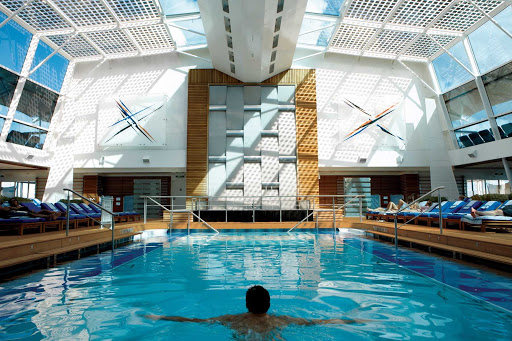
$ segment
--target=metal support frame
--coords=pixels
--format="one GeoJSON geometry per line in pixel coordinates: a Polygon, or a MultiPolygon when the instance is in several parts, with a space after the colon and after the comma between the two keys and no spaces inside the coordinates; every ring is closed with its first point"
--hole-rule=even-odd
{"type": "Polygon", "coordinates": [[[435,90],[426,82],[418,75],[403,62],[402,60],[398,59],[397,58],[397,62],[405,68],[410,72],[418,79],[430,90],[435,94],[437,94],[439,93],[435,90]]]}
{"type": "Polygon", "coordinates": [[[429,34],[425,34],[425,36],[427,36],[429,38],[436,44],[446,53],[456,62],[465,69],[468,73],[474,77],[476,77],[475,72],[471,70],[466,66],[450,52],[443,46],[438,42],[431,36],[429,34]]]}
{"type": "Polygon", "coordinates": [[[495,25],[504,33],[510,38],[512,39],[512,34],[508,31],[495,20],[494,19],[494,18],[490,16],[484,11],[472,0],[465,0],[475,7],[479,12],[495,25]]]}
{"type": "Polygon", "coordinates": [[[28,0],[28,1],[15,11],[10,14],[1,24],[0,22],[0,28],[4,26],[6,24],[17,15],[26,8],[32,4],[35,0],[28,0]]]}
{"type": "Polygon", "coordinates": [[[27,76],[27,78],[31,75],[38,69],[43,65],[56,54],[60,52],[63,48],[73,40],[78,34],[76,31],[73,35],[69,36],[67,40],[60,46],[56,49],[42,61],[36,66],[31,70],[29,72],[27,76]]]}

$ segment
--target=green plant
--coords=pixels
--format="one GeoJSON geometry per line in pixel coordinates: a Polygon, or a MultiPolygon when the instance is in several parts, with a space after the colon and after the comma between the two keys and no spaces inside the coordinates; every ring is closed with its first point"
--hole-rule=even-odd
{"type": "Polygon", "coordinates": [[[511,195],[507,194],[486,194],[480,195],[476,194],[478,195],[474,195],[470,198],[473,200],[486,201],[498,201],[503,202],[509,200],[511,197],[511,195]]]}
{"type": "MultiPolygon", "coordinates": [[[[79,204],[84,202],[83,201],[82,199],[72,199],[71,198],[70,203],[75,203],[79,204]]],[[[62,199],[58,201],[61,202],[65,204],[67,204],[67,199],[62,199]]]]}
{"type": "MultiPolygon", "coordinates": [[[[12,197],[14,198],[19,202],[32,202],[32,199],[23,198],[19,197],[12,197]]],[[[11,199],[11,197],[1,196],[0,197],[0,204],[6,202],[11,199]]]]}

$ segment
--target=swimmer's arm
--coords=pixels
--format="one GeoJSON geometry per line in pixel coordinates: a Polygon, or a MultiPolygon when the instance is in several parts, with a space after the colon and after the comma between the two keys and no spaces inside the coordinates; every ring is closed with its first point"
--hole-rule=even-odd
{"type": "Polygon", "coordinates": [[[368,321],[369,320],[357,319],[315,319],[309,320],[304,318],[300,318],[285,316],[287,317],[284,317],[286,324],[303,325],[309,326],[313,325],[328,324],[344,324],[363,323],[368,321]]]}
{"type": "Polygon", "coordinates": [[[178,322],[184,322],[207,323],[213,323],[218,322],[222,324],[231,322],[236,315],[225,315],[217,317],[209,318],[205,319],[197,318],[190,318],[178,316],[173,316],[155,315],[149,314],[151,315],[144,315],[146,318],[154,320],[162,320],[178,322]]]}

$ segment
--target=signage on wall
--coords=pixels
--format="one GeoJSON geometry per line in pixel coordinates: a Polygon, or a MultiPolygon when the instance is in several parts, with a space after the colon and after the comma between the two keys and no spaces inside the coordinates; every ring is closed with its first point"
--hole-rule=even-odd
{"type": "Polygon", "coordinates": [[[156,147],[165,146],[166,142],[166,110],[167,96],[156,94],[150,95],[141,95],[123,96],[116,98],[111,97],[101,102],[98,114],[98,129],[99,145],[103,147],[135,147],[139,146],[150,147],[148,146],[156,147]]]}

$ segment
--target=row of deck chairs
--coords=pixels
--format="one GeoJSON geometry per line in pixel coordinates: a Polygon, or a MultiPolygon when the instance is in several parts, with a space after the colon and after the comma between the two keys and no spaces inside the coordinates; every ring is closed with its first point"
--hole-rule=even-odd
{"type": "MultiPolygon", "coordinates": [[[[64,213],[55,220],[47,220],[43,218],[34,218],[27,216],[18,216],[5,219],[0,219],[0,229],[5,230],[17,229],[19,235],[23,235],[25,229],[37,229],[41,232],[45,232],[49,229],[62,231],[68,221],[65,215],[67,211],[67,205],[61,202],[55,203],[42,203],[40,206],[30,202],[24,202],[20,205],[27,207],[31,211],[38,212],[42,209],[64,213]]],[[[87,227],[99,223],[101,216],[101,210],[93,204],[86,205],[82,203],[81,204],[71,203],[70,208],[69,218],[70,224],[70,228],[87,227]]],[[[115,218],[115,222],[119,222],[140,221],[140,215],[136,212],[116,212],[119,214],[115,218]]]]}
{"type": "MultiPolygon", "coordinates": [[[[487,228],[505,228],[512,227],[512,217],[502,216],[477,216],[477,218],[473,218],[470,213],[473,208],[479,211],[490,211],[502,208],[512,204],[512,199],[505,202],[493,201],[484,202],[475,200],[469,201],[454,201],[456,202],[444,201],[441,204],[441,210],[443,227],[447,227],[450,225],[455,225],[460,229],[464,230],[468,227],[479,227],[482,232],[485,232],[487,228]]],[[[412,219],[412,222],[417,225],[424,223],[428,226],[436,225],[439,226],[439,208],[438,203],[434,203],[428,211],[422,213],[418,212],[410,212],[404,211],[397,214],[397,221],[401,223],[412,219]]],[[[366,212],[366,219],[374,219],[388,221],[393,221],[395,216],[393,212],[372,211],[371,209],[366,212]]],[[[427,202],[421,202],[419,206],[424,206],[427,202]]]]}

